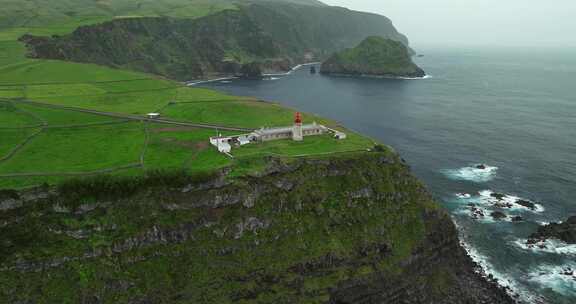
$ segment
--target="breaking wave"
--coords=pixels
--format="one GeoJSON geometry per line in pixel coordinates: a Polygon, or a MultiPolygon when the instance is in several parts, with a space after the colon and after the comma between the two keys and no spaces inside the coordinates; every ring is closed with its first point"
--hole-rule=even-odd
{"type": "Polygon", "coordinates": [[[421,80],[430,79],[434,77],[431,75],[426,74],[425,76],[421,77],[397,77],[397,79],[408,80],[421,80]]]}
{"type": "Polygon", "coordinates": [[[528,279],[533,282],[537,283],[565,296],[576,296],[576,264],[568,264],[563,266],[545,265],[541,266],[529,274],[528,279]]]}
{"type": "Polygon", "coordinates": [[[476,194],[462,193],[455,194],[456,199],[452,201],[461,206],[454,210],[455,214],[467,216],[479,221],[487,223],[504,222],[522,222],[525,220],[522,215],[525,212],[541,213],[545,210],[543,206],[526,199],[521,198],[517,196],[498,193],[488,190],[483,190],[476,194]]]}
{"type": "Polygon", "coordinates": [[[517,247],[536,253],[548,253],[555,254],[572,256],[576,256],[576,244],[568,244],[564,242],[558,240],[550,239],[544,240],[540,240],[534,244],[527,244],[527,239],[518,239],[512,242],[517,247]]]}
{"type": "Polygon", "coordinates": [[[536,296],[523,291],[524,289],[519,287],[518,283],[510,276],[507,276],[496,270],[494,266],[489,262],[487,258],[478,252],[475,248],[471,246],[465,241],[460,241],[461,245],[466,251],[468,255],[479,267],[476,272],[486,278],[490,277],[496,280],[498,284],[506,290],[508,294],[515,298],[518,298],[529,303],[537,302],[538,298],[536,296]]]}
{"type": "Polygon", "coordinates": [[[541,204],[535,203],[527,199],[512,195],[499,193],[489,190],[479,191],[479,196],[477,196],[477,202],[484,204],[490,205],[496,208],[505,209],[515,211],[530,211],[538,213],[542,213],[545,209],[541,204]]]}
{"type": "Polygon", "coordinates": [[[498,167],[492,166],[488,166],[480,167],[480,165],[456,169],[450,169],[442,170],[442,173],[451,179],[456,180],[462,180],[475,182],[480,183],[488,182],[495,178],[497,173],[498,167]]]}

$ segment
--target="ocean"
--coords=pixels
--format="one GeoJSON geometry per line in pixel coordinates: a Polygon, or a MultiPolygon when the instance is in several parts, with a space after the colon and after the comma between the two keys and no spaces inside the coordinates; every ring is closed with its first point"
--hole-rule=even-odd
{"type": "Polygon", "coordinates": [[[461,238],[472,256],[503,285],[511,287],[524,302],[543,303],[576,303],[576,276],[563,275],[565,267],[576,269],[576,247],[551,241],[544,250],[527,248],[524,241],[540,224],[565,220],[569,215],[576,215],[576,58],[574,49],[556,49],[424,48],[417,50],[425,56],[414,60],[431,76],[426,79],[409,80],[346,78],[310,74],[306,67],[287,75],[260,81],[239,80],[205,83],[201,85],[238,95],[258,97],[336,120],[351,129],[372,137],[395,148],[408,162],[414,172],[452,215],[461,232],[461,238]],[[504,210],[508,220],[498,221],[490,217],[493,192],[505,194],[513,206],[504,210]],[[513,204],[519,198],[537,203],[535,210],[513,204]],[[471,202],[484,216],[474,218],[469,206],[471,202]],[[514,222],[508,219],[519,215],[524,221],[514,222]],[[486,164],[485,169],[476,169],[478,164],[486,164]]]}

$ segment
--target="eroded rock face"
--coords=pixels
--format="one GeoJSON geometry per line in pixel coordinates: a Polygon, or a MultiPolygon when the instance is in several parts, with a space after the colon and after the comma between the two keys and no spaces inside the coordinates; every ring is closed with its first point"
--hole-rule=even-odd
{"type": "Polygon", "coordinates": [[[557,239],[570,244],[576,244],[576,216],[572,216],[564,222],[560,223],[553,223],[539,227],[535,233],[529,237],[534,240],[557,239]]]}
{"type": "Polygon", "coordinates": [[[37,205],[32,202],[21,207],[35,210],[1,228],[18,238],[6,238],[6,234],[0,234],[3,250],[0,255],[0,274],[9,284],[0,286],[0,302],[36,302],[39,298],[50,304],[72,299],[80,303],[106,303],[121,298],[130,303],[157,303],[182,295],[192,303],[217,303],[228,302],[301,303],[306,302],[337,303],[512,303],[506,292],[476,273],[477,269],[460,245],[456,229],[448,215],[437,206],[423,185],[411,175],[406,165],[395,155],[383,152],[372,152],[327,159],[309,159],[286,163],[272,158],[261,174],[226,180],[219,176],[210,181],[177,188],[151,188],[117,200],[80,203],[61,212],[54,207],[72,205],[56,197],[37,205]],[[187,290],[202,290],[212,295],[208,297],[187,290]],[[63,295],[60,288],[71,291],[63,295]],[[79,287],[80,278],[86,284],[79,287]],[[19,293],[10,292],[18,287],[19,293]]]}

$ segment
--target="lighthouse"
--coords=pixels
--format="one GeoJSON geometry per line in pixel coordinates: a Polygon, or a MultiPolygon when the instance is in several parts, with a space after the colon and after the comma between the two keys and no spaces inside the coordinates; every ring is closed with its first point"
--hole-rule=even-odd
{"type": "Polygon", "coordinates": [[[294,142],[295,141],[303,141],[303,137],[302,120],[301,113],[297,112],[295,116],[295,120],[292,132],[294,142]]]}

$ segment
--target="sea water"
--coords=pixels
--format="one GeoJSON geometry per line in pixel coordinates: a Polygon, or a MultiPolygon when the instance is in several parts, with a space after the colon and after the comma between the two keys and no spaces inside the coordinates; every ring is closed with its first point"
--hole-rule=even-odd
{"type": "Polygon", "coordinates": [[[552,303],[576,303],[576,278],[562,274],[566,267],[576,268],[576,247],[552,242],[545,251],[526,247],[524,242],[540,223],[565,220],[569,215],[576,215],[576,55],[576,50],[547,48],[535,49],[516,48],[504,49],[473,48],[461,49],[422,48],[417,50],[426,56],[415,60],[430,76],[421,80],[368,79],[344,77],[331,77],[309,73],[308,69],[300,69],[275,81],[234,80],[229,83],[216,82],[205,85],[239,95],[254,96],[264,99],[278,101],[286,105],[336,120],[350,128],[393,146],[409,163],[414,171],[453,215],[471,255],[504,284],[516,290],[525,301],[552,303]],[[489,215],[495,209],[492,193],[504,194],[511,204],[520,198],[538,204],[535,210],[515,206],[502,210],[509,218],[519,215],[524,221],[494,220],[489,215]],[[488,216],[481,219],[473,219],[468,209],[470,203],[483,208],[488,216]],[[478,164],[486,164],[486,169],[478,169],[478,164]]]}

